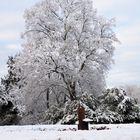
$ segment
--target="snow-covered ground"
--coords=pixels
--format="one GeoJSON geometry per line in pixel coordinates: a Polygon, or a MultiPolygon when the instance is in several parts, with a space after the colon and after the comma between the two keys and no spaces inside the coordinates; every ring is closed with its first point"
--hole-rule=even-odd
{"type": "Polygon", "coordinates": [[[77,126],[75,125],[47,125],[19,126],[1,126],[0,129],[0,140],[140,140],[140,124],[118,124],[114,125],[110,124],[108,125],[90,125],[90,129],[89,131],[83,130],[77,130],[77,126]],[[101,128],[101,127],[106,129],[103,130],[97,130],[101,128]]]}

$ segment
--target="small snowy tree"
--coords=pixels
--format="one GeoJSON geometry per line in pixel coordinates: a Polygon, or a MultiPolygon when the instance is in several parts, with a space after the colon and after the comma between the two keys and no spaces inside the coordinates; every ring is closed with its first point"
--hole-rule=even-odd
{"type": "MultiPolygon", "coordinates": [[[[3,88],[1,97],[5,103],[4,106],[2,104],[2,108],[6,108],[1,110],[5,115],[4,116],[5,121],[1,123],[4,124],[8,124],[8,122],[9,121],[11,121],[9,124],[15,123],[14,124],[19,122],[19,120],[21,117],[24,109],[24,105],[22,103],[22,95],[19,89],[21,88],[21,85],[19,85],[20,78],[17,76],[16,71],[15,64],[15,60],[18,55],[14,56],[14,57],[12,56],[8,57],[7,65],[8,71],[7,75],[3,76],[5,77],[1,79],[1,83],[3,88]],[[13,123],[10,119],[8,120],[7,118],[9,115],[13,121],[13,123]]],[[[17,71],[19,71],[18,75],[19,75],[20,71],[20,69],[17,71]]]]}
{"type": "Polygon", "coordinates": [[[13,86],[17,85],[18,81],[19,83],[19,78],[17,77],[15,72],[15,68],[14,63],[15,65],[15,61],[16,55],[15,57],[11,56],[9,58],[8,56],[7,67],[8,69],[8,73],[5,77],[1,79],[1,82],[4,87],[7,94],[9,94],[13,87],[13,86]]]}

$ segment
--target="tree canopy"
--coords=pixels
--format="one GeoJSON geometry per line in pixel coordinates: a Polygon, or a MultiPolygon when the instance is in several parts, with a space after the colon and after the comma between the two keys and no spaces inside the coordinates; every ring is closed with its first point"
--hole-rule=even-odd
{"type": "Polygon", "coordinates": [[[113,43],[118,41],[113,30],[114,24],[114,19],[108,20],[103,17],[97,15],[96,9],[94,9],[93,5],[92,0],[44,0],[25,11],[24,19],[25,17],[25,30],[22,35],[24,42],[22,45],[23,49],[21,53],[16,57],[14,65],[14,72],[19,80],[18,83],[18,87],[20,84],[20,88],[16,88],[15,92],[21,93],[24,97],[24,101],[23,101],[27,108],[27,112],[31,114],[37,116],[37,114],[42,112],[47,109],[52,105],[59,104],[59,106],[64,105],[65,102],[70,99],[71,101],[76,100],[80,95],[85,94],[90,94],[97,95],[101,93],[104,89],[106,84],[105,80],[105,76],[109,69],[112,62],[113,62],[112,58],[115,48],[113,43]]]}
{"type": "Polygon", "coordinates": [[[21,54],[17,60],[16,67],[20,69],[21,82],[26,83],[24,86],[26,88],[26,92],[39,92],[37,93],[47,92],[49,87],[51,93],[56,93],[64,94],[68,98],[75,100],[78,95],[85,92],[90,93],[98,93],[102,91],[105,85],[105,74],[108,70],[112,61],[112,56],[114,51],[114,47],[113,43],[117,40],[116,36],[111,27],[114,26],[114,20],[107,20],[103,17],[97,16],[96,11],[93,7],[93,4],[91,0],[46,0],[41,2],[40,2],[25,12],[25,31],[23,35],[25,42],[23,45],[23,50],[21,54]]]}

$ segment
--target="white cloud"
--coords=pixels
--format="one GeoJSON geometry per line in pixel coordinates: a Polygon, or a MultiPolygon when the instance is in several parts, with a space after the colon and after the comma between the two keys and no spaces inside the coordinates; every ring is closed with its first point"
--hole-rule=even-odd
{"type": "Polygon", "coordinates": [[[18,31],[10,30],[9,31],[7,30],[3,31],[1,31],[0,34],[0,40],[8,40],[6,41],[12,40],[16,40],[20,38],[20,33],[18,31]]]}
{"type": "Polygon", "coordinates": [[[21,50],[21,46],[17,44],[11,44],[6,46],[7,49],[12,49],[10,50],[16,51],[21,50]]]}
{"type": "Polygon", "coordinates": [[[118,34],[118,38],[121,40],[122,44],[122,45],[131,46],[133,47],[134,46],[140,45],[140,20],[136,23],[134,23],[128,26],[121,28],[120,32],[118,34]]]}
{"type": "Polygon", "coordinates": [[[133,51],[129,52],[126,52],[121,54],[123,55],[119,56],[120,61],[127,62],[131,61],[132,60],[139,55],[139,52],[135,51],[131,52],[133,51]]]}
{"type": "Polygon", "coordinates": [[[0,29],[4,29],[2,28],[6,29],[11,27],[12,26],[17,26],[18,24],[18,27],[21,23],[22,17],[19,13],[13,12],[14,13],[10,12],[12,13],[6,12],[1,12],[0,15],[0,21],[1,21],[0,25],[0,29]]]}
{"type": "Polygon", "coordinates": [[[118,59],[116,61],[123,64],[125,62],[127,66],[128,62],[130,66],[131,64],[129,63],[133,61],[135,64],[135,60],[136,61],[140,59],[140,45],[139,47],[140,43],[140,31],[139,24],[140,22],[136,23],[134,23],[130,25],[124,26],[126,27],[122,27],[121,26],[120,31],[117,36],[118,36],[119,40],[121,41],[121,45],[119,46],[117,46],[117,48],[115,52],[115,56],[117,56],[114,58],[118,59]]]}
{"type": "Polygon", "coordinates": [[[132,1],[128,0],[105,0],[107,1],[99,0],[93,0],[93,4],[98,11],[99,11],[99,15],[100,13],[103,14],[105,13],[103,12],[112,11],[116,11],[116,9],[119,10],[123,8],[125,10],[124,8],[129,7],[132,3],[132,1]]]}
{"type": "Polygon", "coordinates": [[[131,84],[129,85],[134,84],[139,84],[140,80],[138,77],[139,73],[139,71],[132,70],[130,71],[122,71],[120,70],[118,71],[114,72],[116,71],[111,71],[109,77],[107,79],[107,85],[110,87],[119,86],[123,86],[127,84],[131,84]]]}
{"type": "Polygon", "coordinates": [[[19,40],[20,36],[20,32],[22,31],[23,25],[23,21],[22,16],[18,13],[14,12],[16,13],[5,12],[1,12],[0,15],[0,22],[1,20],[0,25],[0,40],[19,40]]]}

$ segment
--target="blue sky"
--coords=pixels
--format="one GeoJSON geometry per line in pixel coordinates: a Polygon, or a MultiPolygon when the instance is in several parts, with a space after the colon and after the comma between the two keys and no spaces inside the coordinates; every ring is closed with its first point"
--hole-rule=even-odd
{"type": "MultiPolygon", "coordinates": [[[[116,64],[112,65],[112,68],[109,72],[107,78],[107,85],[111,87],[116,86],[120,86],[132,84],[135,85],[139,85],[140,83],[140,27],[140,15],[139,0],[93,0],[94,7],[97,8],[98,14],[99,15],[105,16],[107,18],[116,18],[116,26],[115,30],[118,38],[121,42],[121,44],[117,44],[116,46],[116,50],[114,56],[115,63],[116,64]]],[[[21,45],[22,41],[20,38],[20,34],[24,31],[24,20],[23,18],[24,10],[30,7],[35,3],[41,0],[0,0],[0,36],[0,77],[1,77],[6,74],[6,62],[9,55],[13,55],[17,53],[21,50],[20,43],[21,45]]]]}

